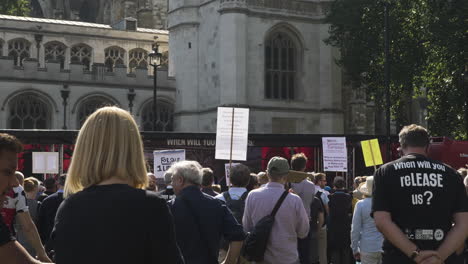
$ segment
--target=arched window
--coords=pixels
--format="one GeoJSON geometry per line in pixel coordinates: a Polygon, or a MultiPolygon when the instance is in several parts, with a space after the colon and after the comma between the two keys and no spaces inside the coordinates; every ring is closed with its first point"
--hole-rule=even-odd
{"type": "MultiPolygon", "coordinates": [[[[168,102],[157,100],[157,112],[156,131],[173,131],[173,124],[174,106],[168,102]]],[[[147,104],[143,109],[141,114],[143,131],[153,131],[153,102],[147,104]]]]}
{"type": "Polygon", "coordinates": [[[80,63],[84,66],[85,70],[90,70],[92,54],[92,48],[89,46],[85,44],[76,44],[78,45],[74,45],[71,49],[71,62],[74,63],[80,63]]]}
{"type": "Polygon", "coordinates": [[[3,41],[4,40],[0,39],[0,56],[3,56],[3,41]]]}
{"type": "Polygon", "coordinates": [[[103,96],[94,96],[90,98],[89,98],[84,101],[83,101],[79,107],[77,117],[78,115],[78,124],[80,128],[83,123],[84,123],[87,117],[101,107],[115,105],[115,103],[103,96]]]}
{"type": "Polygon", "coordinates": [[[140,67],[147,68],[148,66],[148,53],[147,51],[143,49],[137,48],[138,49],[134,49],[129,52],[129,64],[130,72],[133,72],[136,67],[140,67]]]}
{"type": "Polygon", "coordinates": [[[8,42],[8,56],[13,57],[15,67],[16,66],[23,66],[23,60],[30,57],[30,46],[31,46],[30,42],[25,39],[13,39],[8,42]]]}
{"type": "Polygon", "coordinates": [[[19,95],[12,99],[9,104],[9,108],[8,127],[11,129],[50,129],[51,123],[51,111],[49,105],[37,95],[30,93],[19,95]]]}
{"type": "Polygon", "coordinates": [[[286,99],[288,100],[295,99],[295,93],[297,82],[297,75],[298,49],[295,42],[293,40],[289,35],[283,32],[275,32],[266,40],[265,49],[265,98],[270,99],[286,99]]]}
{"type": "Polygon", "coordinates": [[[122,48],[115,46],[104,49],[106,50],[105,51],[105,62],[106,68],[108,72],[113,72],[114,67],[117,65],[124,65],[125,50],[122,48]]]}
{"type": "Polygon", "coordinates": [[[51,41],[53,42],[49,42],[44,45],[45,49],[45,61],[56,61],[60,62],[60,65],[61,69],[64,69],[65,61],[65,57],[66,47],[63,43],[55,41],[51,41]]]}

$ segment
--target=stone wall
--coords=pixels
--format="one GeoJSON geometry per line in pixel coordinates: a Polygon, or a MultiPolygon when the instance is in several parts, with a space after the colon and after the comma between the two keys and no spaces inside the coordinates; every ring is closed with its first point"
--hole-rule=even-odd
{"type": "Polygon", "coordinates": [[[175,76],[178,90],[176,108],[176,128],[180,131],[192,131],[213,132],[216,128],[216,108],[221,105],[232,105],[250,108],[250,133],[344,133],[341,71],[334,61],[338,55],[337,51],[323,43],[328,33],[328,25],[323,24],[324,12],[330,2],[284,1],[252,1],[236,0],[206,1],[172,0],[169,4],[169,12],[168,23],[171,66],[175,76]],[[292,100],[265,99],[265,69],[264,65],[265,41],[268,35],[278,30],[283,30],[296,37],[300,60],[297,75],[296,97],[292,100]],[[292,128],[286,131],[276,124],[290,124],[292,128]]]}

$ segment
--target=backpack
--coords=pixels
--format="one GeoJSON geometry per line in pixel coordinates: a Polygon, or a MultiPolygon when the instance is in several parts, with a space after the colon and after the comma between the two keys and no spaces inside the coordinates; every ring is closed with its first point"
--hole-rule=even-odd
{"type": "Polygon", "coordinates": [[[277,212],[287,195],[289,191],[284,191],[282,195],[277,202],[272,212],[268,215],[259,220],[255,225],[252,231],[247,236],[244,242],[243,250],[242,255],[249,261],[254,261],[259,262],[263,261],[265,252],[274,221],[275,216],[277,212]]]}
{"type": "Polygon", "coordinates": [[[248,193],[248,191],[244,192],[241,197],[237,200],[233,200],[230,195],[228,191],[222,193],[223,196],[226,202],[226,206],[230,209],[233,215],[240,225],[241,223],[242,225],[242,221],[245,205],[245,201],[247,197],[248,193]]]}
{"type": "Polygon", "coordinates": [[[323,226],[325,226],[327,222],[327,219],[328,215],[326,210],[325,209],[325,205],[323,201],[321,196],[323,192],[319,191],[318,190],[315,196],[316,197],[319,199],[322,205],[324,214],[324,218],[325,220],[323,226]]]}

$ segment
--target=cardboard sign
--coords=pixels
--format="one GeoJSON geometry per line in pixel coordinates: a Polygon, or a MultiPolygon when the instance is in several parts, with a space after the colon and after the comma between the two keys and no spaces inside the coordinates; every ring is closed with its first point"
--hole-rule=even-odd
{"type": "Polygon", "coordinates": [[[324,171],[347,172],[347,154],[346,141],[345,137],[322,137],[323,149],[323,153],[324,171]]]}
{"type": "Polygon", "coordinates": [[[373,139],[371,140],[361,141],[361,145],[364,158],[366,167],[369,167],[383,164],[380,147],[379,144],[378,139],[373,139]]]}
{"type": "Polygon", "coordinates": [[[215,159],[226,160],[236,160],[245,161],[247,157],[248,130],[249,118],[249,108],[244,108],[218,107],[216,140],[215,159]]]}
{"type": "MultiPolygon", "coordinates": [[[[226,164],[225,165],[225,172],[226,182],[226,186],[230,187],[230,164],[228,163],[226,164]]],[[[234,167],[240,164],[241,163],[232,163],[232,167],[234,167]]]]}
{"type": "Polygon", "coordinates": [[[33,173],[38,174],[58,174],[59,172],[59,153],[57,152],[32,152],[33,173]]]}
{"type": "Polygon", "coordinates": [[[186,155],[185,154],[185,150],[183,149],[177,149],[175,150],[169,150],[155,151],[153,152],[154,158],[154,173],[157,178],[161,178],[164,179],[164,175],[166,171],[170,168],[172,164],[176,162],[185,160],[186,155]]]}

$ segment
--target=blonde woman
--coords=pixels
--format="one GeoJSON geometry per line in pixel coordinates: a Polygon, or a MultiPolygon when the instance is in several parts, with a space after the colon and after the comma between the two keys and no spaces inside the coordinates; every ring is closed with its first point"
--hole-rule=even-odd
{"type": "Polygon", "coordinates": [[[148,182],[142,143],[137,125],[131,115],[126,111],[116,107],[105,107],[98,110],[88,117],[79,133],[67,178],[64,193],[65,200],[58,209],[54,230],[51,236],[52,244],[55,250],[55,260],[57,264],[78,264],[126,263],[184,263],[175,240],[173,221],[165,201],[152,192],[143,190],[148,182]]]}

